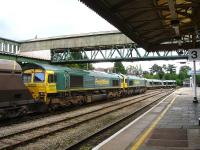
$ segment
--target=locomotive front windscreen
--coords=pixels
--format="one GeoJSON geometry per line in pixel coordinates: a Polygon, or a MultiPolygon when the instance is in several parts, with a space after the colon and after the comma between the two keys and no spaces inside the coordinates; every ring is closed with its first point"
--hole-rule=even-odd
{"type": "Polygon", "coordinates": [[[45,76],[44,72],[36,72],[34,75],[34,82],[44,82],[45,80],[45,76]]]}

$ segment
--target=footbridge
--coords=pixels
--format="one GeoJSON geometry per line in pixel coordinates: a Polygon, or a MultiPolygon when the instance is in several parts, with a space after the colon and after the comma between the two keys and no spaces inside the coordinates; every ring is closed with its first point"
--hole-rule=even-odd
{"type": "Polygon", "coordinates": [[[15,54],[19,52],[20,42],[18,41],[13,40],[5,38],[0,37],[0,52],[5,52],[15,54]]]}
{"type": "Polygon", "coordinates": [[[45,38],[34,39],[30,40],[21,41],[20,50],[20,51],[24,52],[31,51],[43,50],[54,49],[71,49],[79,51],[81,49],[95,48],[103,46],[108,46],[129,44],[133,44],[134,42],[127,37],[127,36],[123,34],[119,31],[108,31],[104,32],[96,32],[92,33],[78,34],[61,36],[45,38]]]}
{"type": "MultiPolygon", "coordinates": [[[[106,32],[99,32],[73,35],[52,37],[36,39],[21,41],[13,41],[13,45],[14,44],[18,46],[18,50],[13,53],[12,49],[8,50],[5,50],[0,53],[0,58],[6,59],[10,59],[14,60],[18,59],[18,61],[34,61],[43,63],[51,63],[55,64],[72,63],[88,63],[103,62],[126,61],[138,61],[161,60],[167,60],[186,59],[188,58],[188,54],[187,50],[175,50],[170,52],[168,51],[151,51],[141,50],[138,44],[137,44],[125,35],[118,31],[108,31],[106,32]],[[51,60],[45,60],[17,55],[14,58],[14,54],[17,54],[17,52],[24,52],[37,51],[40,50],[51,50],[51,60]],[[79,58],[73,57],[72,53],[78,53],[82,55],[79,58]]],[[[12,40],[7,39],[7,41],[3,40],[7,43],[12,40]]]]}
{"type": "Polygon", "coordinates": [[[20,50],[21,42],[5,38],[0,37],[0,59],[13,60],[19,62],[17,63],[30,62],[44,63],[46,64],[50,63],[50,60],[36,58],[24,56],[19,54],[20,50]]]}
{"type": "Polygon", "coordinates": [[[117,45],[103,46],[88,48],[83,48],[78,51],[70,48],[66,49],[52,49],[51,52],[51,63],[57,64],[70,63],[85,63],[106,62],[111,62],[124,61],[128,62],[139,61],[163,60],[171,60],[184,59],[188,59],[188,51],[186,50],[167,51],[163,51],[159,52],[160,51],[150,52],[140,49],[135,45],[137,44],[124,44],[122,45],[117,45]],[[82,57],[77,59],[77,58],[72,56],[71,53],[81,53],[82,57]]]}
{"type": "Polygon", "coordinates": [[[105,32],[99,32],[83,34],[72,35],[64,36],[53,37],[21,41],[20,50],[22,52],[35,51],[40,50],[44,50],[51,49],[51,63],[57,64],[68,63],[87,63],[102,62],[125,61],[136,61],[159,60],[168,60],[183,59],[187,59],[188,55],[187,50],[175,50],[172,52],[162,50],[161,52],[157,51],[143,51],[139,50],[139,45],[134,42],[129,38],[125,35],[118,31],[109,31],[105,32]],[[72,57],[72,53],[81,53],[82,57],[76,58],[72,57]]]}

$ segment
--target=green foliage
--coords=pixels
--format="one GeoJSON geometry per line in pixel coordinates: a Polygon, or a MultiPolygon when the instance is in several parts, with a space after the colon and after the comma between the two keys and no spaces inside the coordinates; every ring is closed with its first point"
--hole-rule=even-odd
{"type": "Polygon", "coordinates": [[[188,66],[182,66],[179,71],[179,80],[180,78],[182,84],[183,80],[184,80],[190,77],[188,74],[188,71],[192,69],[188,66]]]}
{"type": "MultiPolygon", "coordinates": [[[[178,85],[182,85],[183,81],[184,80],[190,77],[188,74],[188,71],[192,69],[188,66],[182,66],[179,71],[179,74],[176,74],[176,66],[172,64],[167,65],[169,66],[163,65],[162,67],[156,64],[155,64],[150,68],[150,72],[145,71],[144,73],[143,71],[143,76],[146,78],[151,79],[155,79],[172,80],[176,80],[177,84],[178,85]]],[[[197,78],[197,84],[200,85],[200,75],[198,75],[197,78]]]]}
{"type": "Polygon", "coordinates": [[[178,84],[179,86],[182,85],[182,80],[178,79],[176,79],[177,86],[178,84]]]}
{"type": "Polygon", "coordinates": [[[143,73],[143,77],[149,79],[153,79],[153,77],[154,75],[149,73],[148,71],[144,71],[143,73]]]}
{"type": "Polygon", "coordinates": [[[166,68],[167,72],[171,74],[175,74],[176,72],[176,66],[172,64],[168,64],[168,67],[166,68]]]}
{"type": "Polygon", "coordinates": [[[166,80],[170,80],[171,78],[171,74],[167,73],[164,75],[164,79],[166,80]]]}
{"type": "MultiPolygon", "coordinates": [[[[85,64],[87,63],[82,63],[80,64],[69,64],[65,65],[68,67],[77,68],[88,70],[90,70],[94,69],[91,63],[85,64]]],[[[71,56],[70,57],[74,59],[80,59],[80,60],[84,58],[81,53],[82,52],[77,51],[75,52],[71,52],[71,56]]]]}
{"type": "Polygon", "coordinates": [[[185,72],[186,73],[192,69],[188,66],[181,66],[180,70],[178,71],[181,72],[185,72]]]}
{"type": "Polygon", "coordinates": [[[163,69],[162,68],[162,67],[156,64],[154,64],[150,69],[150,73],[156,76],[153,78],[155,79],[159,78],[157,79],[163,79],[164,73],[163,69]]]}
{"type": "Polygon", "coordinates": [[[162,72],[162,67],[158,66],[160,65],[154,64],[150,69],[150,73],[153,74],[157,74],[161,72],[162,72]]]}
{"type": "Polygon", "coordinates": [[[125,68],[122,63],[123,62],[115,62],[114,65],[114,71],[115,73],[119,73],[126,74],[126,72],[125,68]]]}
{"type": "Polygon", "coordinates": [[[199,87],[200,85],[200,75],[196,75],[196,82],[199,87]]]}

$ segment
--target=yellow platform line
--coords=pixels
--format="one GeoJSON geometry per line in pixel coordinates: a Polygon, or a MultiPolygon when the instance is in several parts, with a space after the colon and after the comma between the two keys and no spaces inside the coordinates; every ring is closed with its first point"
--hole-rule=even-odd
{"type": "Polygon", "coordinates": [[[162,118],[171,106],[175,100],[177,96],[176,96],[168,105],[165,109],[157,118],[145,132],[143,133],[132,147],[131,150],[137,150],[144,142],[150,134],[154,128],[155,128],[158,123],[162,118]]]}

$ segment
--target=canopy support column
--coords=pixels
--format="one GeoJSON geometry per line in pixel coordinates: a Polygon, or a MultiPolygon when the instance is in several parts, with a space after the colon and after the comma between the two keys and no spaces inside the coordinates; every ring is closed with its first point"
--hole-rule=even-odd
{"type": "Polygon", "coordinates": [[[194,71],[193,78],[193,94],[194,100],[193,98],[193,103],[198,103],[197,97],[197,93],[196,80],[196,63],[197,62],[193,61],[193,67],[194,71]]]}

